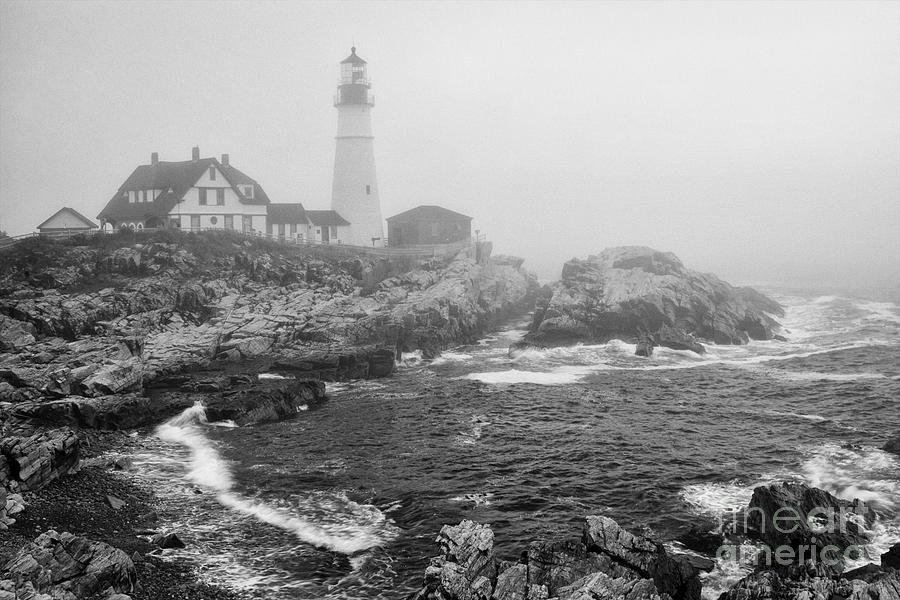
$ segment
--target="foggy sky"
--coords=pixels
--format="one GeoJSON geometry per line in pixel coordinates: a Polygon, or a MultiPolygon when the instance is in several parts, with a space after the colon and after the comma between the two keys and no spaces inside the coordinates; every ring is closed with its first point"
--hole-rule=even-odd
{"type": "Polygon", "coordinates": [[[196,144],[204,157],[229,153],[233,164],[259,181],[274,202],[301,202],[308,208],[329,208],[337,112],[331,104],[341,62],[354,41],[373,78],[375,149],[383,213],[386,217],[420,204],[439,204],[475,217],[474,226],[495,242],[495,251],[525,256],[526,265],[548,279],[557,277],[563,260],[622,244],[642,244],[677,253],[687,265],[740,282],[848,282],[898,286],[900,262],[900,3],[460,3],[166,3],[8,2],[0,3],[0,227],[12,234],[26,233],[65,204],[94,218],[125,178],[155,150],[162,160],[187,160],[196,144]]]}

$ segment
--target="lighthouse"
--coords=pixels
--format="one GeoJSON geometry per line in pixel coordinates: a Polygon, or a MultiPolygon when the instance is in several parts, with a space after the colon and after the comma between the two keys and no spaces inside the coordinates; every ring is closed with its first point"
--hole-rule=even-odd
{"type": "Polygon", "coordinates": [[[349,239],[343,240],[345,243],[364,246],[383,245],[383,226],[374,159],[374,139],[371,122],[371,110],[374,105],[374,99],[370,92],[370,82],[367,75],[367,62],[356,54],[356,48],[352,47],[350,56],[341,62],[341,74],[333,104],[338,109],[338,119],[332,193],[332,209],[350,222],[349,239]]]}

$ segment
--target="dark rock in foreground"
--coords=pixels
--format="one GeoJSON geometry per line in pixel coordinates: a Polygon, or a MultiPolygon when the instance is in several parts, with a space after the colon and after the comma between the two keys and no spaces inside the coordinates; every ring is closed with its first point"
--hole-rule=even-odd
{"type": "Polygon", "coordinates": [[[748,534],[764,542],[771,548],[786,547],[797,552],[796,564],[819,563],[828,568],[824,572],[832,571],[838,573],[843,570],[843,552],[853,554],[862,546],[870,542],[866,528],[874,522],[875,514],[861,500],[848,501],[839,499],[823,490],[796,483],[783,483],[774,485],[757,487],[754,491],[747,516],[748,534]]]}
{"type": "Polygon", "coordinates": [[[4,566],[0,575],[0,599],[5,591],[11,598],[26,598],[31,590],[37,589],[55,599],[70,599],[87,598],[111,588],[115,592],[131,592],[136,582],[135,565],[125,553],[105,543],[93,541],[66,532],[60,533],[52,530],[42,534],[26,546],[4,566]]]}
{"type": "Polygon", "coordinates": [[[660,252],[644,247],[631,246],[612,248],[584,260],[574,259],[564,264],[561,280],[540,294],[536,303],[534,322],[524,341],[538,345],[563,345],[581,342],[604,342],[614,338],[629,340],[649,339],[653,344],[643,344],[639,350],[643,355],[649,355],[653,345],[703,352],[702,339],[719,344],[745,344],[750,339],[767,340],[773,338],[780,325],[770,315],[784,315],[779,304],[750,288],[736,288],[712,275],[688,270],[674,254],[660,252]]]}
{"type": "Polygon", "coordinates": [[[610,518],[593,516],[587,517],[580,541],[532,542],[518,563],[499,561],[494,556],[493,533],[488,526],[465,520],[458,525],[443,527],[437,539],[442,552],[427,569],[423,589],[414,597],[420,600],[431,599],[451,600],[476,599],[516,600],[556,598],[563,600],[599,598],[624,598],[630,600],[698,600],[701,586],[697,571],[685,557],[669,555],[659,542],[624,531],[610,518]]]}
{"type": "Polygon", "coordinates": [[[884,451],[900,455],[900,434],[898,436],[891,438],[882,448],[884,451]]]}
{"type": "Polygon", "coordinates": [[[900,543],[897,543],[888,550],[888,551],[881,555],[881,563],[882,567],[900,570],[900,543]]]}
{"type": "Polygon", "coordinates": [[[770,570],[761,571],[744,578],[729,590],[721,595],[719,600],[805,600],[820,599],[863,600],[900,600],[900,571],[881,571],[876,569],[868,573],[862,578],[815,576],[806,576],[789,578],[770,570]]]}
{"type": "Polygon", "coordinates": [[[121,430],[156,425],[199,402],[205,405],[208,418],[213,421],[231,420],[240,425],[280,420],[295,414],[303,408],[325,401],[325,384],[320,381],[304,379],[268,379],[258,380],[253,376],[224,377],[222,381],[197,382],[185,377],[172,382],[178,390],[155,390],[151,396],[144,396],[137,393],[89,398],[73,396],[58,400],[25,402],[14,405],[9,411],[11,417],[46,425],[68,425],[94,429],[121,430]]]}

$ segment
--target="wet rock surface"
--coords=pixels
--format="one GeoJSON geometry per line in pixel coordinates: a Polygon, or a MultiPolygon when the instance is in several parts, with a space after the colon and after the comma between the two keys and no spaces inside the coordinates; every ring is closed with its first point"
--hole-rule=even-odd
{"type": "Polygon", "coordinates": [[[456,526],[444,526],[437,540],[442,552],[427,569],[423,587],[415,598],[448,600],[474,598],[517,600],[536,598],[580,599],[613,597],[640,598],[670,598],[678,600],[695,600],[699,598],[701,586],[697,570],[684,558],[671,555],[657,542],[645,537],[631,534],[607,517],[592,516],[586,518],[581,539],[555,542],[535,542],[529,545],[518,563],[500,562],[494,557],[493,534],[488,526],[465,520],[456,526]]]}
{"type": "Polygon", "coordinates": [[[648,356],[655,345],[703,353],[703,340],[721,344],[745,344],[750,339],[768,340],[773,338],[780,328],[773,316],[783,316],[783,309],[777,303],[752,289],[734,287],[714,276],[687,269],[674,254],[657,251],[647,247],[629,246],[609,249],[585,259],[573,259],[564,265],[560,281],[541,292],[536,302],[534,322],[524,341],[539,345],[565,345],[580,342],[604,342],[617,337],[628,341],[644,339],[653,342],[641,344],[638,354],[648,356]]]}

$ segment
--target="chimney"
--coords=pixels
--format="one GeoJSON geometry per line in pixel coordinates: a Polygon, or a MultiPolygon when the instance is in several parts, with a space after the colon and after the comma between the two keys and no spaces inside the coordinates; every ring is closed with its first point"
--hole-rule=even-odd
{"type": "Polygon", "coordinates": [[[225,153],[224,152],[221,156],[221,164],[224,166],[229,166],[229,154],[225,153]]]}
{"type": "Polygon", "coordinates": [[[195,161],[199,161],[200,157],[199,147],[197,146],[196,146],[192,148],[192,160],[195,161]]]}
{"type": "Polygon", "coordinates": [[[154,151],[151,155],[151,165],[158,165],[159,159],[158,153],[154,151]]]}

